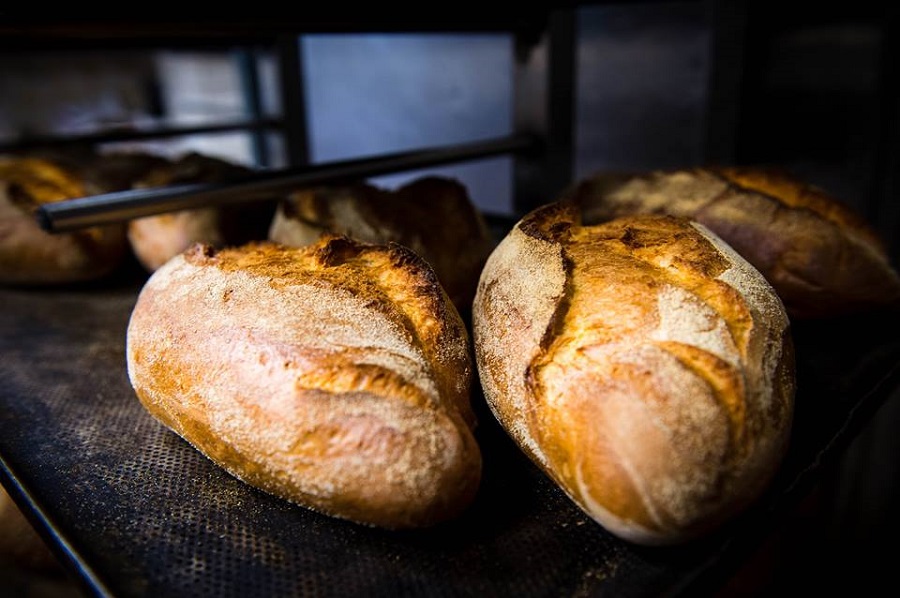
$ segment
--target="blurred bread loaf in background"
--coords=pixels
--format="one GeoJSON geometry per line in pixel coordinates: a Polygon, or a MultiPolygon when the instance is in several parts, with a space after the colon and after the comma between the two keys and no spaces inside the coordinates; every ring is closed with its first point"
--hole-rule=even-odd
{"type": "Polygon", "coordinates": [[[51,233],[42,229],[36,218],[37,208],[44,204],[103,193],[113,189],[104,185],[102,179],[89,177],[82,169],[59,160],[28,156],[0,156],[0,283],[16,285],[52,285],[93,280],[106,276],[120,266],[129,251],[123,223],[96,226],[65,233],[51,233]]]}
{"type": "Polygon", "coordinates": [[[775,288],[792,317],[813,318],[839,316],[874,308],[896,308],[900,303],[900,280],[877,233],[861,216],[837,198],[781,169],[749,167],[705,167],[632,173],[601,173],[578,182],[562,194],[581,205],[586,222],[604,222],[620,216],[639,214],[668,214],[687,217],[702,223],[728,243],[760,271],[775,288]]]}
{"type": "Polygon", "coordinates": [[[269,232],[270,240],[294,246],[304,246],[314,242],[324,233],[343,235],[369,243],[398,243],[415,251],[433,267],[440,282],[458,310],[465,314],[470,310],[481,269],[494,243],[482,215],[472,202],[464,185],[454,179],[436,176],[426,176],[408,183],[393,191],[365,183],[298,190],[280,202],[269,232]]]}
{"type": "MultiPolygon", "coordinates": [[[[127,236],[135,256],[145,269],[151,272],[195,243],[200,242],[216,247],[240,245],[246,242],[265,239],[274,214],[275,199],[197,208],[165,213],[134,219],[127,223],[127,236]]],[[[132,184],[134,189],[145,189],[192,183],[225,183],[252,173],[252,169],[226,160],[193,151],[150,170],[132,184]]]]}

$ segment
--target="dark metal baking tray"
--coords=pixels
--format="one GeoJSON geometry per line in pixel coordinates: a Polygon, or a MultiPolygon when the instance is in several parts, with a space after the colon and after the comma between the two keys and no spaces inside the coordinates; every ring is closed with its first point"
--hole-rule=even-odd
{"type": "Polygon", "coordinates": [[[120,276],[103,282],[52,289],[0,289],[0,480],[90,595],[127,597],[228,596],[658,596],[691,594],[716,588],[764,535],[808,491],[815,478],[900,383],[900,317],[895,313],[878,313],[829,321],[793,323],[799,374],[797,404],[791,450],[768,494],[754,507],[709,538],[686,545],[667,548],[640,547],[619,540],[583,514],[519,452],[489,414],[476,384],[472,395],[481,420],[478,436],[485,458],[483,482],[475,503],[460,519],[427,531],[395,532],[369,528],[321,515],[270,496],[234,479],[148,415],[139,404],[128,381],[124,354],[127,320],[146,275],[137,268],[126,268],[120,276]]]}

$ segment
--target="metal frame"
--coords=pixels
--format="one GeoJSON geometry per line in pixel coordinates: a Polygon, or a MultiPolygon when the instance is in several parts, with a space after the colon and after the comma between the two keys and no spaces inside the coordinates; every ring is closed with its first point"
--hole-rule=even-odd
{"type": "Polygon", "coordinates": [[[271,199],[276,192],[300,187],[357,180],[366,177],[516,152],[529,153],[539,147],[537,140],[526,135],[515,136],[474,143],[391,154],[368,158],[304,166],[253,175],[222,184],[194,184],[119,192],[44,204],[37,209],[36,216],[43,229],[52,232],[61,232],[136,218],[160,213],[227,203],[271,199]]]}
{"type": "Polygon", "coordinates": [[[537,155],[515,156],[513,195],[515,211],[521,214],[553,199],[556,193],[571,183],[573,175],[575,101],[576,95],[576,17],[574,8],[557,10],[551,15],[542,39],[538,42],[519,33],[516,38],[516,58],[514,88],[514,123],[516,132],[532,134],[544,141],[542,151],[537,155]]]}
{"type": "Polygon", "coordinates": [[[285,170],[264,172],[250,181],[239,181],[226,185],[190,185],[171,188],[128,191],[43,205],[37,214],[38,221],[47,231],[56,232],[168,211],[248,199],[292,186],[329,183],[353,177],[360,178],[510,153],[514,158],[513,209],[519,215],[548,200],[560,189],[570,183],[573,174],[576,23],[574,8],[563,8],[548,14],[536,13],[504,30],[513,34],[517,56],[514,74],[514,134],[510,137],[447,148],[439,147],[366,159],[309,166],[309,140],[303,75],[301,34],[279,34],[273,44],[279,65],[282,119],[266,119],[262,105],[256,52],[248,46],[237,51],[249,119],[241,122],[195,127],[113,132],[73,137],[48,137],[7,144],[6,150],[133,140],[202,133],[213,133],[246,130],[252,133],[253,149],[257,164],[264,167],[272,165],[265,132],[276,130],[284,136],[289,167],[285,170]]]}

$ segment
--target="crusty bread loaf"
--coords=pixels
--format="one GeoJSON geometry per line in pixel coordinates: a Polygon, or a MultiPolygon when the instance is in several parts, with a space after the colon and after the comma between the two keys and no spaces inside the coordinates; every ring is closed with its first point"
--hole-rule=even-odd
{"type": "MultiPolygon", "coordinates": [[[[268,201],[256,201],[176,211],[134,219],[128,223],[127,234],[134,254],[145,269],[152,272],[196,242],[216,247],[239,245],[252,241],[265,240],[274,213],[275,199],[268,201]]],[[[191,183],[224,183],[250,174],[252,169],[215,157],[192,152],[150,170],[133,184],[134,189],[144,189],[191,183]]]]}
{"type": "Polygon", "coordinates": [[[326,236],[311,246],[295,248],[264,242],[218,251],[199,244],[169,261],[149,278],[138,298],[127,329],[127,367],[133,387],[147,411],[233,475],[258,488],[320,512],[374,526],[398,528],[429,526],[457,515],[472,501],[480,481],[481,453],[473,435],[475,417],[470,402],[472,363],[467,330],[429,267],[418,255],[400,245],[380,246],[362,244],[344,237],[326,236]]]}
{"type": "Polygon", "coordinates": [[[494,244],[483,217],[469,198],[466,188],[457,180],[435,176],[426,176],[415,180],[391,192],[369,184],[361,184],[300,190],[281,201],[268,235],[271,240],[289,245],[302,246],[313,242],[324,232],[348,236],[369,243],[397,242],[419,253],[434,268],[441,283],[457,309],[464,313],[469,311],[482,267],[494,244]]]}
{"type": "Polygon", "coordinates": [[[119,151],[95,154],[87,160],[84,169],[86,177],[97,182],[106,192],[119,191],[131,189],[140,181],[153,173],[170,167],[170,162],[166,157],[146,152],[130,151],[119,151]]]}
{"type": "Polygon", "coordinates": [[[574,203],[560,202],[541,207],[524,217],[499,244],[484,268],[473,307],[473,331],[476,362],[485,396],[494,415],[515,441],[586,513],[618,536],[641,544],[673,544],[704,535],[741,511],[761,495],[784,458],[792,422],[795,378],[789,322],[781,302],[762,275],[700,223],[669,216],[624,217],[599,225],[586,225],[574,203]]]}
{"type": "Polygon", "coordinates": [[[882,241],[871,226],[845,204],[822,190],[778,169],[759,167],[707,167],[634,174],[599,174],[579,182],[563,194],[563,199],[573,199],[581,203],[587,221],[596,222],[630,214],[662,213],[692,218],[702,223],[728,243],[760,271],[775,288],[792,318],[818,318],[845,315],[868,309],[900,306],[900,278],[890,262],[882,241]]]}
{"type": "Polygon", "coordinates": [[[11,156],[0,159],[0,283],[14,285],[52,285],[98,279],[111,273],[122,263],[128,251],[124,225],[116,224],[92,227],[68,233],[49,233],[41,228],[36,218],[36,210],[43,204],[93,195],[105,191],[62,164],[47,159],[11,156]]]}

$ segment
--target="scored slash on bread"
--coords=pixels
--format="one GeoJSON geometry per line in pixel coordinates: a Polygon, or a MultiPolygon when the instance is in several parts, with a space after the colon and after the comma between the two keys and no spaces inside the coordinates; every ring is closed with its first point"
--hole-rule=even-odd
{"type": "Polygon", "coordinates": [[[429,526],[456,516],[473,501],[481,476],[481,453],[473,435],[475,419],[470,402],[472,363],[467,329],[427,263],[403,245],[366,245],[345,237],[326,235],[309,247],[293,248],[266,241],[220,250],[198,244],[158,269],[143,286],[126,331],[128,373],[136,394],[148,412],[234,476],[258,488],[322,513],[374,526],[400,528],[429,526]]]}
{"type": "Polygon", "coordinates": [[[536,209],[517,224],[487,260],[473,306],[473,328],[476,363],[488,406],[513,439],[586,513],[618,536],[642,544],[671,544],[703,536],[743,510],[761,495],[785,456],[792,419],[795,381],[792,342],[785,307],[763,276],[706,227],[689,219],[660,215],[625,217],[590,226],[575,202],[559,202],[536,209]]]}

